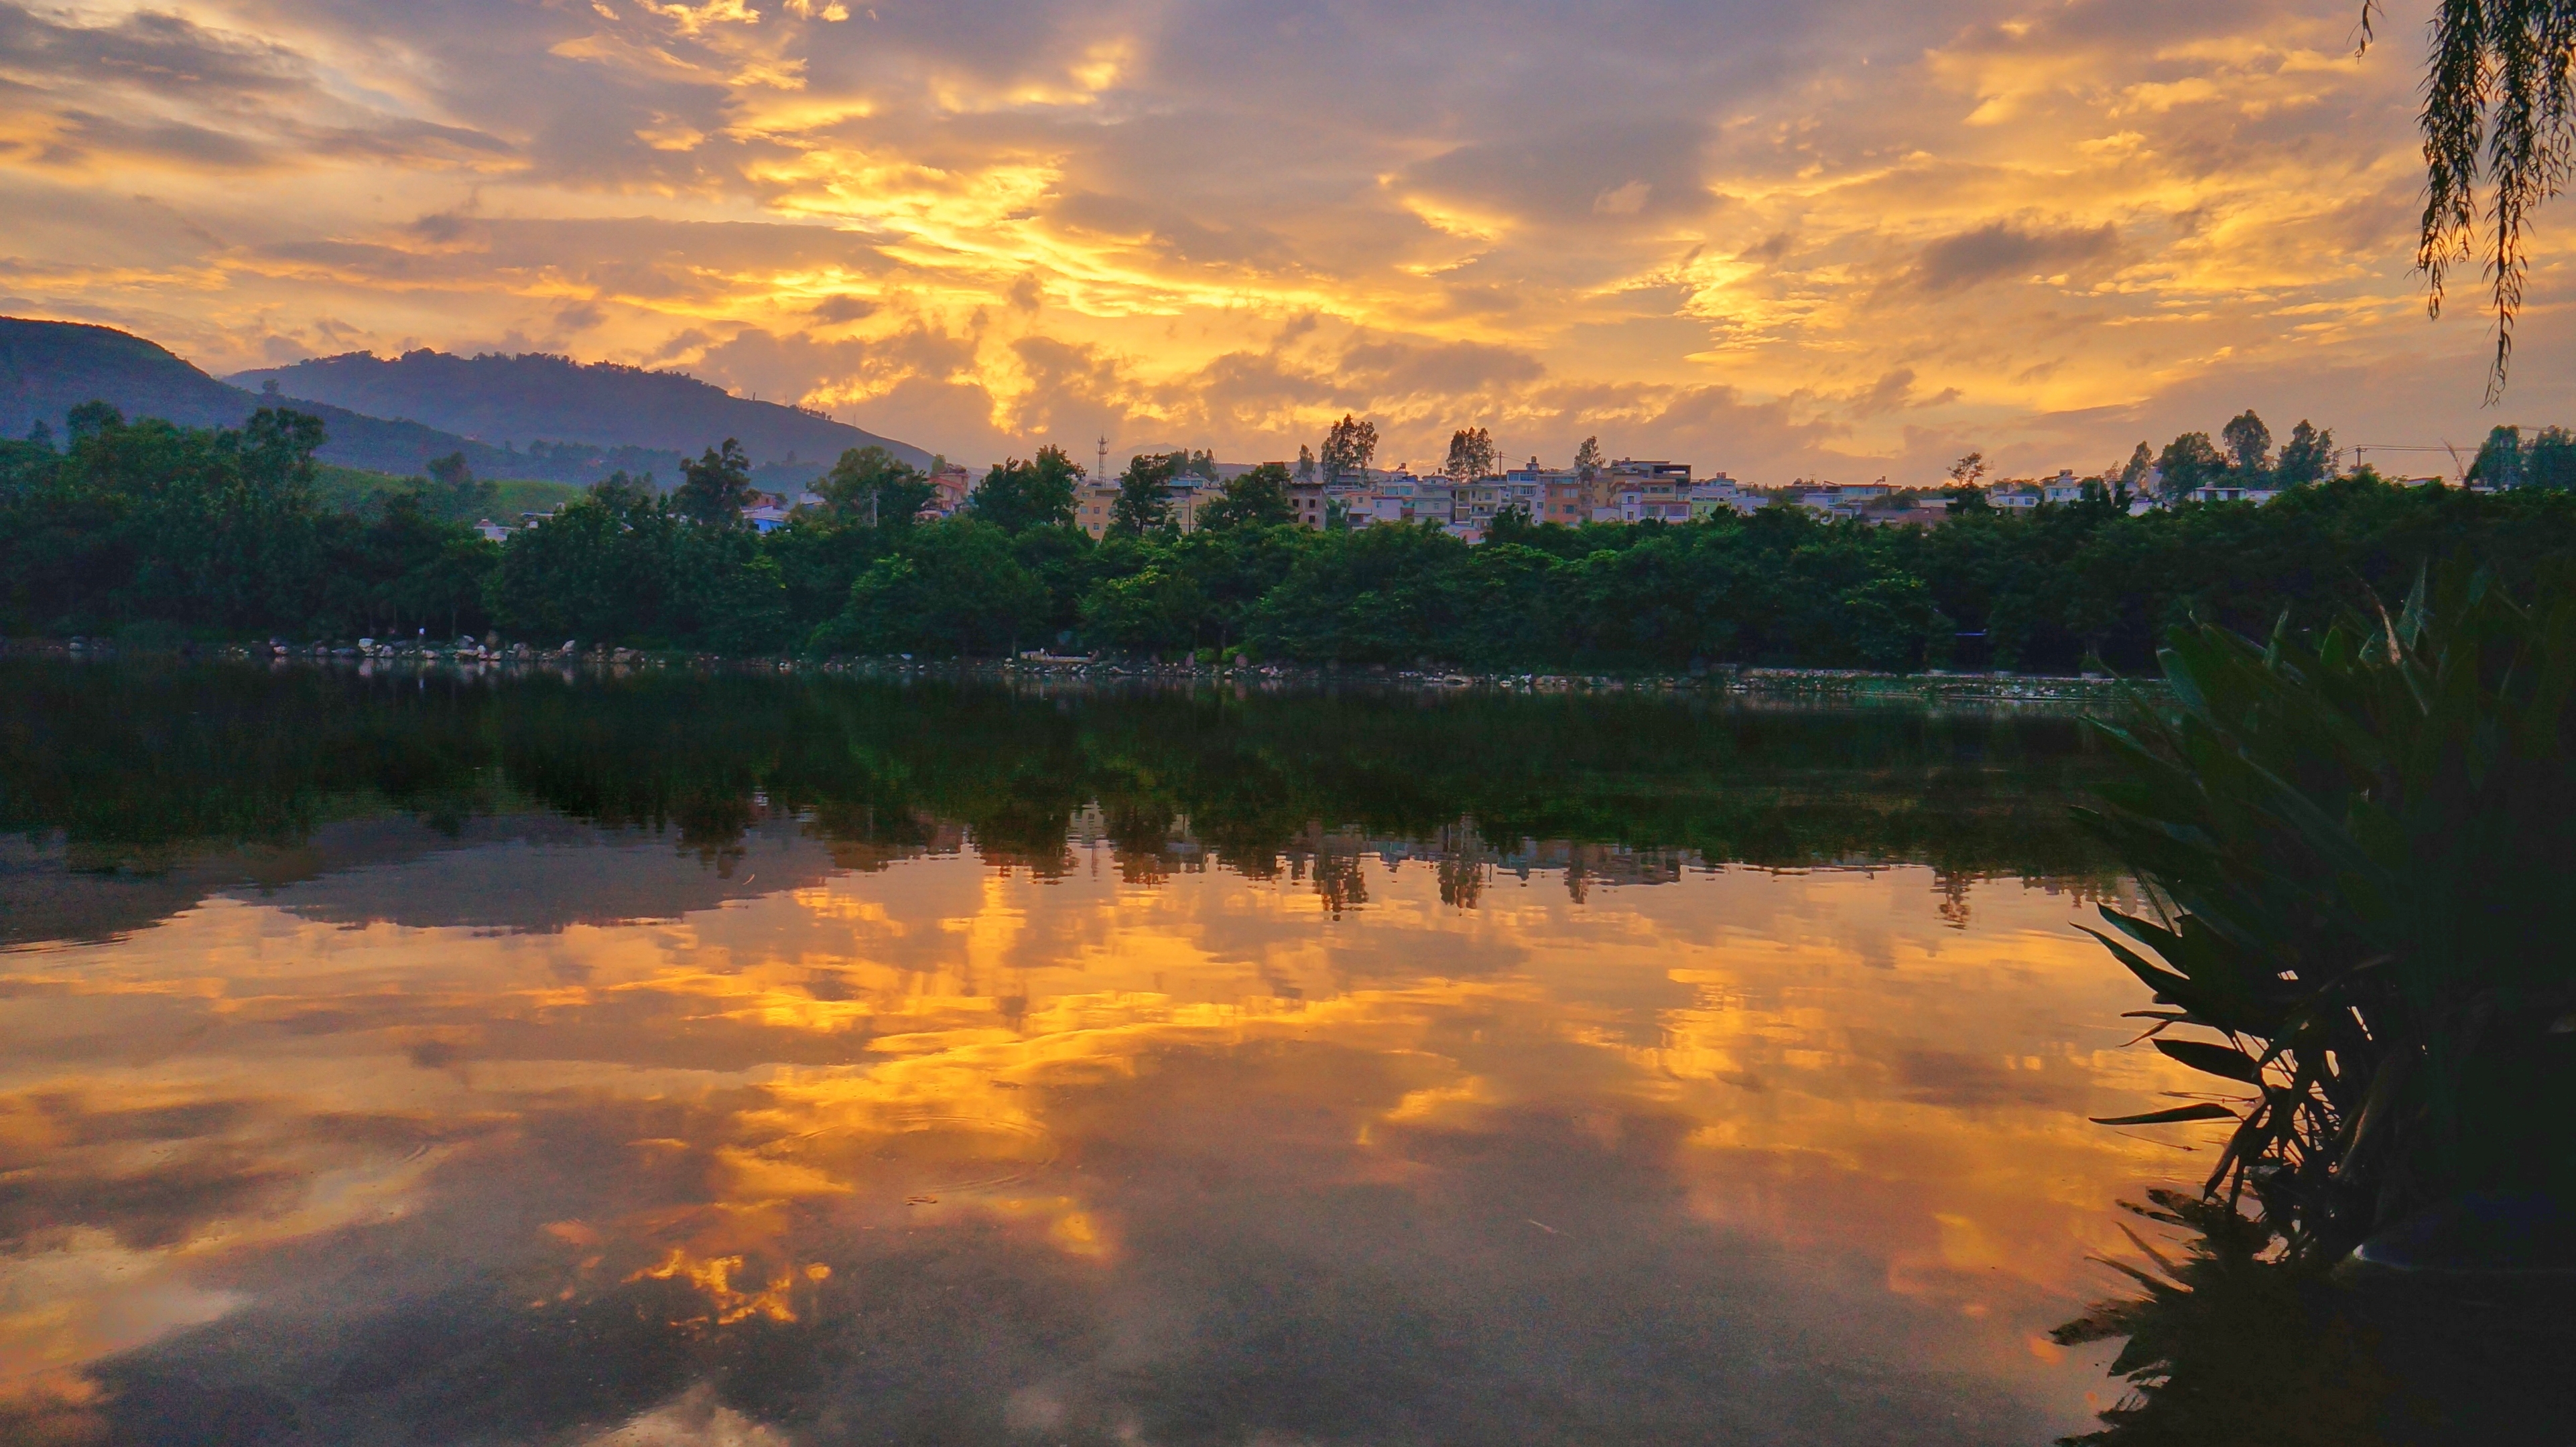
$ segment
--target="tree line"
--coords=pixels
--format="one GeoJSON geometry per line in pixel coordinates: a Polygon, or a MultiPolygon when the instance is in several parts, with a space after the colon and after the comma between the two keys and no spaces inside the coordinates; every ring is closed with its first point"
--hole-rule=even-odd
{"type": "Polygon", "coordinates": [[[2367,470],[2293,487],[2272,505],[2192,504],[2131,516],[2117,478],[2079,502],[2004,513],[1963,506],[1942,527],[1874,527],[1779,506],[1682,524],[1561,527],[1507,512],[1476,547],[1429,525],[1316,530],[1293,525],[1286,465],[1259,466],[1202,493],[1191,532],[1176,525],[1173,480],[1217,471],[1204,452],[1137,456],[1122,473],[1107,535],[1096,540],[1073,522],[1084,471],[1054,447],[991,467],[955,518],[923,517],[934,490],[922,475],[878,448],[852,450],[815,487],[821,501],[766,535],[746,524],[750,464],[731,442],[687,462],[674,490],[620,474],[500,544],[471,528],[485,486],[451,465],[347,512],[314,500],[315,419],[265,408],[239,429],[187,429],[93,404],[74,413],[67,447],[0,442],[0,627],[11,633],[214,639],[275,633],[299,639],[502,633],[513,638],[758,654],[998,655],[1037,647],[1170,657],[1194,651],[1314,664],[1625,670],[1734,664],[1888,668],[2145,669],[2164,630],[2193,618],[2262,633],[2285,611],[2308,620],[2402,590],[2425,561],[2469,552],[2518,588],[2558,589],[2576,549],[2576,496],[2536,487],[2494,495],[2389,484],[2367,470]]]}

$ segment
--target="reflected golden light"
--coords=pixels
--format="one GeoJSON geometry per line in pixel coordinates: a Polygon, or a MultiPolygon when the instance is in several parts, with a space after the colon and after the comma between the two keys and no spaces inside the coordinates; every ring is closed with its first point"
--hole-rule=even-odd
{"type": "Polygon", "coordinates": [[[1159,1150],[1140,1110],[1186,1065],[1203,1109],[1261,1111],[1307,1096],[1316,1132],[1266,1149],[1269,1161],[1415,1193],[1436,1188],[1430,1142],[1507,1138],[1548,1117],[1613,1151],[1641,1130],[1671,1132],[1663,1164],[1692,1220],[1798,1251],[1871,1262],[1881,1290],[1951,1311],[1991,1372],[2029,1371],[2030,1339],[2094,1289],[2086,1256],[2119,1248],[2108,1203],[2188,1166],[2177,1146],[2084,1121],[2188,1084],[2161,1056],[2121,1049],[2116,1016],[2137,991],[2071,928],[2073,899],[2000,883],[1975,891],[1966,932],[1946,927],[1922,872],[1689,874],[1668,885],[1590,888],[1578,905],[1560,878],[1488,879],[1472,910],[1442,903],[1438,871],[1362,860],[1366,903],[1336,916],[1311,880],[1185,871],[1148,886],[1079,871],[1049,883],[952,855],[846,876],[660,925],[571,928],[546,937],[310,923],[269,905],[219,899],[131,940],[10,957],[0,1020],[86,1034],[125,1015],[150,1064],[16,1062],[0,1085],[0,1159],[112,1174],[116,1147],[78,1144],[112,1097],[125,1111],[222,1109],[179,1137],[183,1157],[259,1163],[263,1204],[125,1242],[93,1229],[45,1237],[0,1270],[8,1377],[31,1380],[235,1308],[189,1285],[201,1262],[261,1253],[326,1230],[382,1228],[473,1182],[478,1146],[544,1119],[666,1122],[616,1139],[640,1186],[535,1231],[553,1263],[525,1298],[531,1311],[569,1309],[613,1287],[670,1286],[701,1303],[673,1318],[701,1329],[801,1321],[851,1243],[878,1231],[998,1230],[1092,1272],[1122,1269],[1134,1199],[1082,1167],[1105,1149],[1159,1150]],[[414,1121],[359,1130],[315,1121],[414,1121]]]}

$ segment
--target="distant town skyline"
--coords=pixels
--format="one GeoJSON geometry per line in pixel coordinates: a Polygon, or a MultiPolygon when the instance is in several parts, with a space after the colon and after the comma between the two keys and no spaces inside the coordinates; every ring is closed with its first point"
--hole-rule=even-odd
{"type": "Polygon", "coordinates": [[[0,9],[2,312],[120,325],[220,373],[354,350],[536,351],[676,369],[977,463],[1055,443],[1088,466],[1102,435],[1119,451],[1206,446],[1230,462],[1292,457],[1345,411],[1376,422],[1383,461],[1437,468],[1451,428],[1486,426],[1502,458],[1565,463],[1580,440],[1772,484],[1799,477],[1923,484],[1972,447],[2008,476],[2091,471],[2254,407],[2281,433],[2305,416],[2351,444],[2474,445],[2492,424],[2576,422],[2563,213],[2544,210],[2512,389],[2482,408],[2489,330],[2471,292],[2431,323],[2411,263],[2423,168],[2413,127],[2426,5],[2394,6],[2357,59],[2354,0],[2166,5],[1645,0],[1588,7],[747,0],[405,4],[367,0],[184,0],[0,9]]]}

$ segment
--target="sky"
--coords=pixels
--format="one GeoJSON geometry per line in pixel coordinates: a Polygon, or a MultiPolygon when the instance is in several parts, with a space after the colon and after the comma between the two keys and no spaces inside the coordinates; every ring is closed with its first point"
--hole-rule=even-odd
{"type": "MultiPolygon", "coordinates": [[[[2096,469],[2252,406],[2282,435],[2306,417],[2348,444],[2472,447],[2492,424],[2576,421],[2566,207],[2544,213],[2511,387],[2484,405],[2491,327],[2468,290],[2433,321],[2411,261],[2423,172],[2414,130],[2427,4],[2402,0],[2356,56],[2357,1],[1549,0],[1485,4],[1339,0],[178,0],[0,8],[0,312],[124,326],[217,373],[357,350],[540,351],[680,370],[768,400],[792,400],[974,464],[1056,443],[1078,457],[1191,445],[1233,462],[1292,457],[1346,411],[1377,424],[1381,464],[1438,465],[1452,428],[1486,426],[1504,457],[1563,464],[1586,435],[1612,456],[1671,457],[1763,485],[1799,478],[1927,484],[1973,447],[2010,475],[2096,469]]],[[[2384,452],[2370,460],[2413,473],[2451,469],[2447,455],[2384,452]]]]}

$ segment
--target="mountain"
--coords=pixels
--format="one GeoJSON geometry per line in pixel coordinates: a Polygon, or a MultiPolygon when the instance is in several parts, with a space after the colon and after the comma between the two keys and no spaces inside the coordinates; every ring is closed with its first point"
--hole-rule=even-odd
{"type": "MultiPolygon", "coordinates": [[[[817,477],[847,447],[878,444],[919,465],[929,459],[921,450],[785,407],[732,398],[712,386],[674,375],[588,367],[555,358],[442,359],[461,364],[470,377],[484,361],[546,363],[522,375],[603,373],[638,378],[682,384],[671,395],[705,404],[704,392],[733,406],[709,412],[705,431],[663,420],[638,437],[602,427],[500,433],[504,438],[552,435],[563,441],[496,445],[418,420],[388,420],[367,408],[265,385],[280,376],[366,375],[366,368],[314,364],[246,375],[257,391],[220,381],[147,339],[105,326],[0,317],[0,436],[25,436],[40,420],[60,439],[69,409],[92,399],[110,402],[131,419],[155,417],[194,427],[238,426],[261,405],[286,405],[322,418],[329,439],[317,455],[325,462],[398,475],[422,474],[429,460],[461,451],[476,476],[492,479],[589,483],[618,468],[675,486],[681,461],[730,435],[742,439],[755,459],[754,481],[764,489],[792,493],[817,477]],[[726,427],[739,420],[775,424],[774,413],[795,421],[759,435],[726,427]]],[[[381,367],[403,367],[362,356],[354,359],[381,367]]],[[[637,405],[625,415],[651,414],[637,405]]]]}
{"type": "Polygon", "coordinates": [[[733,396],[724,389],[685,375],[541,354],[460,356],[423,349],[390,360],[358,352],[236,374],[231,382],[257,389],[273,382],[281,395],[380,416],[405,418],[483,441],[658,449],[691,455],[727,437],[737,438],[757,464],[827,466],[846,449],[876,445],[919,467],[930,463],[927,452],[799,408],[733,396]]]}
{"type": "MultiPolygon", "coordinates": [[[[155,417],[191,427],[234,427],[267,401],[212,377],[149,340],[105,326],[0,317],[0,435],[25,436],[40,420],[58,438],[65,436],[67,410],[90,400],[105,400],[132,419],[155,417]]],[[[394,474],[420,474],[429,459],[463,451],[476,475],[498,478],[545,477],[529,468],[530,459],[413,422],[386,421],[333,405],[299,406],[324,420],[329,440],[317,455],[326,462],[394,474]]]]}

